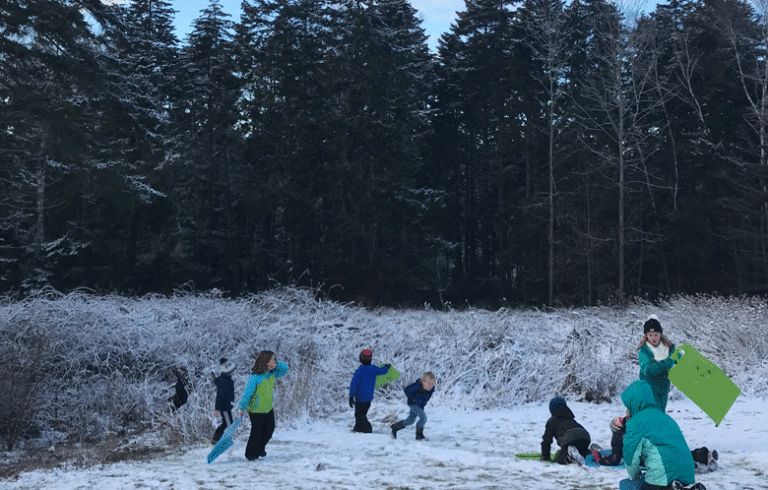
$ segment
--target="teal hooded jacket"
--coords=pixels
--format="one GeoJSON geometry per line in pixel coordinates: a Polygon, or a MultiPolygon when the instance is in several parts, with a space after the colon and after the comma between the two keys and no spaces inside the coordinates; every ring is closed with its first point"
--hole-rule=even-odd
{"type": "Polygon", "coordinates": [[[626,424],[626,432],[624,438],[623,456],[630,477],[635,478],[640,476],[641,459],[646,467],[645,481],[650,484],[661,486],[669,486],[674,479],[686,485],[695,484],[695,466],[690,450],[678,425],[671,417],[657,408],[651,387],[646,381],[638,380],[629,385],[621,395],[621,400],[628,410],[630,417],[626,424]]]}
{"type": "MultiPolygon", "coordinates": [[[[670,384],[668,377],[669,370],[675,365],[675,361],[670,358],[660,361],[656,361],[650,348],[647,344],[642,346],[638,352],[638,358],[640,369],[639,378],[649,383],[651,387],[656,405],[660,410],[665,411],[668,399],[670,384]]],[[[669,349],[670,355],[675,349],[674,343],[669,349]]]]}

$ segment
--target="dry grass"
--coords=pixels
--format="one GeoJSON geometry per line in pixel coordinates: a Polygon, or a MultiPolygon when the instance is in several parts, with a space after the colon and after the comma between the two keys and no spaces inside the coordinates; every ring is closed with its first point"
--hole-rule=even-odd
{"type": "MultiPolygon", "coordinates": [[[[0,459],[0,479],[16,479],[21,473],[38,470],[49,471],[57,469],[61,470],[82,469],[124,461],[144,461],[154,459],[161,455],[180,450],[180,445],[162,444],[170,439],[162,434],[167,431],[162,428],[158,431],[149,431],[131,436],[120,436],[116,434],[109,434],[99,441],[83,442],[64,441],[46,448],[30,448],[20,449],[10,453],[4,453],[0,459]]],[[[176,437],[178,444],[182,441],[182,437],[176,437]]]]}

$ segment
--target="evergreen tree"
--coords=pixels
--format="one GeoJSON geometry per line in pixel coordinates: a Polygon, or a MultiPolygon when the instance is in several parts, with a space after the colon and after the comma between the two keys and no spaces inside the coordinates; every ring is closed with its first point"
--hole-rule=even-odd
{"type": "MultiPolygon", "coordinates": [[[[555,250],[556,238],[555,234],[556,216],[560,214],[555,206],[562,200],[557,195],[559,187],[556,182],[564,179],[560,174],[564,155],[569,149],[564,138],[568,136],[567,125],[569,118],[564,117],[567,84],[563,83],[566,79],[567,72],[568,36],[566,30],[567,25],[564,10],[564,2],[547,0],[541,1],[532,0],[527,2],[520,11],[523,34],[519,49],[530,59],[532,80],[539,86],[539,90],[528,90],[526,95],[539,103],[528,106],[542,108],[543,114],[530,114],[525,118],[529,125],[543,134],[546,142],[546,158],[548,188],[546,193],[548,216],[548,230],[547,234],[548,248],[548,304],[552,306],[555,295],[555,250]]],[[[567,271],[563,267],[559,267],[561,274],[567,271]]]]}
{"type": "Polygon", "coordinates": [[[316,235],[317,228],[328,230],[316,213],[317,203],[323,203],[322,194],[334,185],[328,170],[329,153],[335,148],[335,130],[333,119],[338,103],[326,78],[333,69],[335,26],[336,12],[325,2],[244,2],[241,20],[236,26],[237,60],[244,88],[239,110],[243,116],[241,127],[245,135],[245,181],[250,182],[251,190],[243,196],[248,209],[253,261],[250,267],[250,284],[268,287],[273,279],[292,284],[302,278],[312,285],[318,284],[312,265],[317,262],[315,250],[323,244],[323,238],[316,235]]]}
{"type": "Polygon", "coordinates": [[[428,101],[432,72],[432,61],[426,43],[426,36],[414,9],[405,0],[385,0],[368,3],[347,2],[342,20],[345,29],[342,35],[333,79],[341,105],[336,121],[339,133],[335,136],[338,152],[334,157],[334,171],[340,178],[341,186],[337,185],[328,209],[335,217],[340,232],[331,254],[338,254],[334,267],[353,284],[364,284],[385,291],[393,289],[406,293],[414,288],[414,276],[421,275],[423,259],[415,251],[422,248],[417,233],[421,194],[415,190],[415,177],[423,164],[425,135],[429,132],[428,101]]]}
{"type": "Polygon", "coordinates": [[[516,222],[516,214],[530,177],[526,151],[531,150],[519,135],[527,130],[522,118],[524,99],[520,92],[525,85],[525,72],[528,67],[515,53],[516,19],[512,2],[505,0],[466,1],[466,11],[460,12],[457,23],[439,41],[440,63],[435,102],[435,171],[443,174],[441,185],[448,194],[444,234],[449,247],[447,251],[451,281],[458,290],[467,290],[470,284],[475,293],[487,298],[521,298],[532,296],[527,284],[528,279],[540,275],[525,267],[536,262],[527,260],[525,243],[536,238],[525,234],[522,222],[516,222]]]}
{"type": "MultiPolygon", "coordinates": [[[[734,255],[749,256],[736,251],[744,248],[725,236],[735,237],[750,227],[742,212],[733,213],[732,204],[745,201],[735,197],[744,183],[733,186],[745,167],[729,163],[745,159],[743,149],[755,144],[744,124],[748,101],[739,77],[736,60],[725,25],[739,26],[740,36],[755,32],[750,19],[752,13],[743,2],[719,2],[672,1],[658,7],[651,17],[652,22],[642,27],[653,31],[660,52],[658,66],[661,90],[674,96],[667,101],[654,124],[664,129],[658,161],[652,162],[655,174],[663,179],[669,192],[657,193],[656,198],[662,211],[656,215],[666,239],[663,250],[653,251],[658,259],[648,267],[648,287],[666,291],[700,292],[713,282],[728,283],[738,277],[743,287],[745,264],[730,262],[726,257],[734,255]]],[[[756,59],[751,47],[739,46],[736,51],[745,59],[756,59]]],[[[739,287],[734,284],[725,288],[739,287]]]]}
{"type": "Polygon", "coordinates": [[[5,164],[3,171],[4,198],[3,231],[8,263],[16,264],[4,278],[10,285],[26,289],[49,284],[64,288],[82,284],[83,278],[81,265],[87,248],[91,246],[90,238],[81,232],[87,225],[82,219],[82,196],[91,190],[89,176],[97,167],[105,165],[104,148],[109,145],[100,140],[100,131],[108,117],[107,108],[114,99],[103,82],[108,63],[99,40],[92,34],[82,14],[87,11],[99,22],[107,22],[112,18],[111,11],[99,2],[84,2],[76,6],[60,1],[9,2],[7,12],[12,15],[0,16],[3,25],[1,90],[4,107],[0,119],[5,164]]]}
{"type": "Polygon", "coordinates": [[[178,223],[179,234],[174,241],[173,266],[202,288],[218,287],[231,290],[233,282],[237,283],[238,270],[236,257],[248,251],[242,249],[243,237],[239,237],[235,214],[241,189],[238,183],[238,165],[240,153],[240,137],[235,128],[239,120],[237,106],[240,95],[240,82],[236,76],[235,53],[231,32],[232,26],[218,0],[212,0],[199,18],[195,20],[193,30],[180,54],[178,83],[179,95],[172,115],[178,134],[177,158],[168,168],[168,181],[173,187],[174,215],[178,223]]]}
{"type": "Polygon", "coordinates": [[[582,223],[582,230],[588,230],[585,249],[597,253],[587,257],[594,262],[587,265],[591,275],[593,264],[603,264],[595,278],[606,286],[611,283],[613,290],[604,289],[602,293],[617,301],[623,301],[628,292],[633,293],[636,286],[628,287],[628,270],[634,271],[639,259],[634,247],[646,240],[639,222],[642,218],[637,212],[636,200],[642,193],[640,185],[647,170],[647,161],[656,147],[654,142],[655,132],[649,128],[647,121],[649,115],[659,103],[652,85],[656,52],[649,48],[648,40],[626,22],[612,4],[599,1],[573,3],[570,10],[575,25],[580,27],[574,32],[579,38],[572,56],[573,104],[578,110],[574,115],[581,126],[581,140],[584,146],[583,186],[582,195],[591,201],[583,203],[591,211],[585,215],[589,220],[582,223]],[[594,246],[600,243],[610,245],[599,250],[594,246]],[[605,189],[598,194],[596,189],[605,189]]]}

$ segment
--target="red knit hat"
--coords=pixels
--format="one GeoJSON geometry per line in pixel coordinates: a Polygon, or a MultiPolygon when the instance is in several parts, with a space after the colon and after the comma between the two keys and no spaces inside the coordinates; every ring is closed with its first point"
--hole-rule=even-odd
{"type": "Polygon", "coordinates": [[[613,432],[617,432],[623,428],[624,424],[624,417],[615,417],[611,420],[610,425],[611,431],[613,432]]]}
{"type": "Polygon", "coordinates": [[[359,361],[360,359],[361,364],[368,365],[370,365],[372,361],[372,350],[365,348],[367,349],[363,349],[359,356],[359,361]]]}

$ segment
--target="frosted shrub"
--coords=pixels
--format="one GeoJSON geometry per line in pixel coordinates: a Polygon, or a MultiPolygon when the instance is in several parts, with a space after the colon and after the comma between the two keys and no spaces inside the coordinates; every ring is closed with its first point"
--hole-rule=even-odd
{"type": "Polygon", "coordinates": [[[673,342],[692,344],[725,369],[746,394],[765,396],[768,389],[768,342],[762,331],[768,310],[763,300],[742,298],[680,297],[658,305],[638,303],[622,309],[600,308],[538,310],[371,310],[317,299],[314,291],[287,288],[236,299],[225,299],[216,291],[206,293],[180,292],[170,297],[152,295],[140,298],[95,295],[79,291],[64,295],[48,289],[20,301],[0,300],[0,348],[7,349],[20,338],[32,346],[36,333],[48,343],[25,351],[23,365],[40,366],[43,377],[15,379],[11,374],[25,371],[11,367],[11,356],[3,355],[3,386],[29,395],[27,399],[4,397],[3,403],[39,409],[22,430],[9,432],[8,418],[0,418],[0,434],[6,443],[26,435],[32,423],[41,431],[84,440],[151,427],[169,443],[208,443],[213,431],[214,375],[218,373],[218,359],[224,355],[235,362],[236,401],[259,350],[270,349],[290,365],[289,376],[276,381],[275,410],[279,419],[320,418],[349,409],[346,403],[350,379],[359,364],[358,354],[365,347],[374,349],[374,363],[390,362],[403,374],[399,380],[378,391],[376,400],[403,403],[402,388],[429,370],[437,375],[437,389],[430,403],[468,409],[505,407],[513,404],[545,401],[556,394],[587,401],[613,400],[638,375],[637,347],[647,315],[656,314],[673,342]],[[184,369],[189,375],[190,398],[181,409],[171,412],[167,400],[173,393],[174,369],[184,369]]]}
{"type": "Polygon", "coordinates": [[[43,379],[47,369],[46,358],[48,351],[48,344],[44,336],[35,333],[26,328],[23,335],[15,335],[11,332],[0,332],[0,381],[0,437],[8,451],[13,450],[17,442],[28,434],[33,426],[33,421],[37,413],[36,397],[43,383],[43,379]]]}

